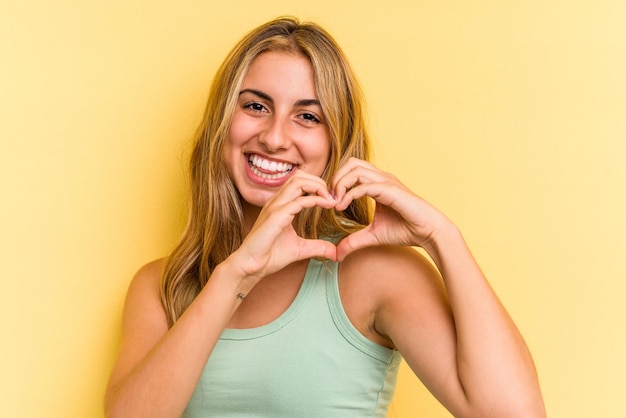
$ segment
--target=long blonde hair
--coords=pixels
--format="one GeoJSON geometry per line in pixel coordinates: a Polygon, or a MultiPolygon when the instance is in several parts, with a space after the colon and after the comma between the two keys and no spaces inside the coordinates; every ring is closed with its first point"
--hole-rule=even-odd
{"type": "MultiPolygon", "coordinates": [[[[313,69],[315,86],[331,137],[330,157],[322,178],[328,182],[340,166],[350,157],[368,160],[370,148],[363,111],[363,100],[360,88],[341,49],[326,31],[314,23],[300,23],[296,18],[284,17],[269,22],[251,31],[230,52],[216,73],[210,91],[203,121],[197,131],[190,161],[190,206],[188,223],[179,243],[167,259],[161,286],[161,297],[170,327],[178,319],[208,281],[214,268],[239,247],[244,237],[242,208],[240,195],[230,179],[223,161],[224,144],[228,140],[231,121],[243,79],[252,61],[260,54],[267,51],[283,51],[301,54],[309,59],[313,69]]],[[[294,229],[304,238],[317,238],[322,235],[335,236],[351,232],[370,222],[370,209],[365,198],[354,202],[342,213],[314,208],[304,210],[294,221],[294,229]]]]}

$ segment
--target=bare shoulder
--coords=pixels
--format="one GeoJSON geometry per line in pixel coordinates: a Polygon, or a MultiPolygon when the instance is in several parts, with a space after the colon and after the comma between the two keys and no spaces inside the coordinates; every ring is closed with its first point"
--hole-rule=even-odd
{"type": "Polygon", "coordinates": [[[345,311],[355,327],[368,338],[380,344],[395,348],[396,344],[387,323],[403,319],[400,317],[420,315],[419,311],[430,309],[434,305],[440,306],[445,305],[445,294],[440,276],[430,260],[415,249],[408,247],[378,246],[359,250],[349,255],[339,266],[339,288],[345,311]]]}
{"type": "Polygon", "coordinates": [[[129,322],[134,322],[134,318],[146,318],[152,316],[157,320],[165,318],[160,300],[160,285],[165,265],[165,259],[159,259],[150,262],[141,267],[134,276],[129,286],[124,311],[124,325],[130,325],[129,322]]]}
{"type": "Polygon", "coordinates": [[[145,291],[149,289],[158,290],[165,265],[165,258],[154,260],[144,265],[137,271],[132,280],[129,287],[129,293],[137,291],[145,291]]]}
{"type": "Polygon", "coordinates": [[[378,246],[359,250],[349,255],[344,261],[340,267],[346,282],[355,285],[367,284],[372,289],[386,294],[394,289],[434,282],[440,282],[439,274],[429,259],[412,247],[386,246],[378,246]]]}

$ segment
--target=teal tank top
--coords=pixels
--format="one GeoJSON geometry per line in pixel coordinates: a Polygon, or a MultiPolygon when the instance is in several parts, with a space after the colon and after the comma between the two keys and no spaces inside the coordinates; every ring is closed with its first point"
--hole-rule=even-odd
{"type": "Polygon", "coordinates": [[[351,324],[341,304],[337,280],[337,263],[311,260],[299,292],[289,308],[275,321],[257,328],[224,330],[206,365],[200,380],[184,413],[182,418],[237,417],[261,417],[282,418],[331,417],[335,418],[368,417],[385,418],[395,389],[398,370],[401,359],[399,352],[379,345],[367,339],[351,324]]]}

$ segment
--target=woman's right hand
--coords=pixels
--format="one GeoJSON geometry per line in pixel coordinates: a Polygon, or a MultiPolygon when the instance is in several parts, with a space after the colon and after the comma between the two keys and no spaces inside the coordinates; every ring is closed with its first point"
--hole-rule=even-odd
{"type": "Polygon", "coordinates": [[[322,257],[327,259],[336,260],[336,248],[334,244],[320,239],[306,239],[298,236],[293,227],[293,221],[296,215],[304,209],[317,206],[327,209],[333,208],[337,202],[330,193],[325,182],[321,178],[305,172],[297,171],[263,207],[257,219],[238,250],[232,253],[228,260],[233,262],[247,279],[254,283],[296,261],[314,257],[322,257]]]}

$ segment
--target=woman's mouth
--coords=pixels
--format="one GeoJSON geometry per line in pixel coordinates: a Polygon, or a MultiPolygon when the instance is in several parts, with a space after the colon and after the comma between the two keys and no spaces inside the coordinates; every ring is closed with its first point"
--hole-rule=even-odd
{"type": "Polygon", "coordinates": [[[267,180],[277,180],[286,177],[294,169],[294,164],[283,162],[272,161],[261,157],[255,154],[250,154],[248,157],[248,164],[252,172],[257,176],[267,180]]]}

